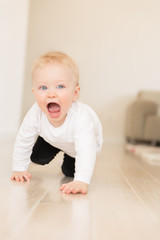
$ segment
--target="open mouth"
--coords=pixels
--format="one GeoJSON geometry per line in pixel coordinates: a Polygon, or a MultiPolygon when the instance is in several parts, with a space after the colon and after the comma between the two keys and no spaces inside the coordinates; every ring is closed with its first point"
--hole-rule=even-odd
{"type": "Polygon", "coordinates": [[[60,105],[56,103],[49,103],[47,106],[49,112],[52,113],[56,113],[60,112],[60,105]]]}

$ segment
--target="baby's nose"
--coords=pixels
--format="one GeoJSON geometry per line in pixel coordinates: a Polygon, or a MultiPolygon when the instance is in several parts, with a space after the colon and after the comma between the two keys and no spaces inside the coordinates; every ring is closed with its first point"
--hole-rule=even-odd
{"type": "Polygon", "coordinates": [[[48,92],[48,97],[51,98],[56,98],[57,96],[56,91],[52,90],[48,92]]]}

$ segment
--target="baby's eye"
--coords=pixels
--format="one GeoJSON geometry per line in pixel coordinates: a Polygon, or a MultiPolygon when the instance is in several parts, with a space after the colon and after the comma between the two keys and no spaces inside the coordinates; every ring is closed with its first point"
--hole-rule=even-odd
{"type": "Polygon", "coordinates": [[[63,89],[64,87],[64,85],[58,85],[57,88],[59,89],[63,89]]]}
{"type": "Polygon", "coordinates": [[[42,90],[46,90],[48,88],[45,86],[41,86],[40,89],[42,90]]]}

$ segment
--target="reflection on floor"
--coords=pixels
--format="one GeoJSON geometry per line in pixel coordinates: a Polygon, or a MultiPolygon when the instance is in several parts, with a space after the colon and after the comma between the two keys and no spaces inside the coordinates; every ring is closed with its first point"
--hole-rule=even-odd
{"type": "Polygon", "coordinates": [[[55,161],[52,161],[50,165],[42,167],[35,165],[31,165],[31,170],[32,178],[31,182],[18,183],[10,181],[11,170],[10,169],[11,163],[12,143],[4,142],[1,145],[0,191],[0,220],[1,224],[0,239],[5,240],[31,240],[36,239],[40,240],[44,239],[51,240],[123,240],[160,240],[160,166],[150,164],[140,159],[136,158],[125,152],[123,146],[109,146],[104,144],[102,152],[98,157],[91,185],[87,195],[67,195],[60,192],[59,188],[62,183],[70,180],[69,178],[65,178],[61,172],[60,168],[62,155],[60,154],[55,161]]]}

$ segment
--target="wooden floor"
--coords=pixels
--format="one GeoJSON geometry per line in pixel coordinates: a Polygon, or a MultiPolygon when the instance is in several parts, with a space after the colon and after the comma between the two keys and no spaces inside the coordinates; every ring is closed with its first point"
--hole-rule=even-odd
{"type": "Polygon", "coordinates": [[[9,181],[11,172],[10,167],[11,161],[12,143],[4,142],[1,145],[0,191],[0,239],[5,240],[45,240],[136,240],[160,240],[160,165],[154,165],[135,158],[124,151],[123,146],[104,146],[101,154],[98,159],[88,195],[67,195],[58,191],[61,184],[70,180],[69,178],[65,178],[61,172],[60,167],[62,155],[60,154],[57,159],[49,165],[44,167],[33,165],[31,167],[32,178],[31,182],[18,183],[9,181]]]}

